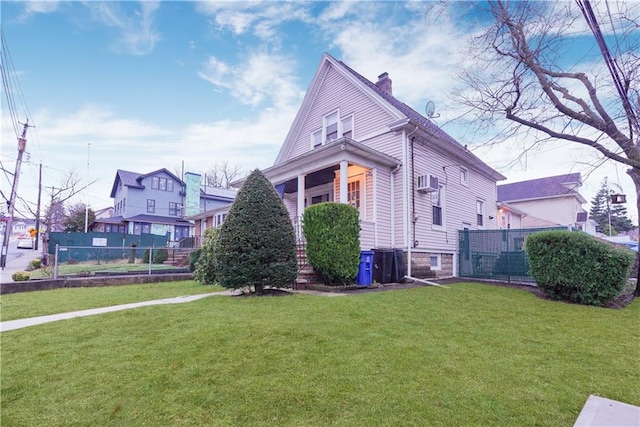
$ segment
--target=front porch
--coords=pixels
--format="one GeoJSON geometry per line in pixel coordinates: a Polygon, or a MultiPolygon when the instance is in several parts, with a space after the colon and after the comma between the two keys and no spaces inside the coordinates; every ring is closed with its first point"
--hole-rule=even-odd
{"type": "Polygon", "coordinates": [[[305,154],[262,171],[275,186],[289,212],[299,242],[303,242],[302,225],[302,217],[306,208],[317,203],[334,202],[350,204],[359,210],[361,228],[360,241],[362,250],[383,246],[393,246],[393,192],[395,173],[401,163],[396,159],[347,138],[342,138],[329,144],[316,148],[305,154]]]}

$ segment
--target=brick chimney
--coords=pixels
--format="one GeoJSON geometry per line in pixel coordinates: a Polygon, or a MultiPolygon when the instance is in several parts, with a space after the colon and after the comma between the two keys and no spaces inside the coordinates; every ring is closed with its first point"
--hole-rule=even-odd
{"type": "Polygon", "coordinates": [[[385,72],[378,76],[378,81],[376,82],[376,86],[377,86],[382,90],[390,95],[392,95],[392,81],[389,77],[387,72],[385,72]]]}

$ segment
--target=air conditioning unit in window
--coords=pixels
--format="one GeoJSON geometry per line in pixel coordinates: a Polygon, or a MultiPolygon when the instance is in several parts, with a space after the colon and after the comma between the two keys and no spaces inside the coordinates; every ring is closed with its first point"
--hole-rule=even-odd
{"type": "Polygon", "coordinates": [[[437,177],[433,175],[429,174],[422,175],[417,175],[417,190],[421,192],[434,192],[438,190],[439,186],[439,181],[437,177]]]}

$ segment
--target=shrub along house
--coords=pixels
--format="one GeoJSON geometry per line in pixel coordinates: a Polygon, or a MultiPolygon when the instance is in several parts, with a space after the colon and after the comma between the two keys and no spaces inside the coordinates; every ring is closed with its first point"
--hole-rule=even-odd
{"type": "Polygon", "coordinates": [[[456,271],[457,231],[463,229],[496,228],[496,182],[506,178],[487,165],[428,119],[394,97],[392,93],[392,82],[387,73],[381,75],[375,84],[328,54],[324,55],[273,166],[262,171],[281,194],[296,228],[300,230],[300,221],[305,207],[321,202],[332,201],[351,204],[360,211],[361,247],[365,251],[374,248],[402,248],[408,276],[421,277],[420,271],[429,268],[441,276],[453,276],[456,271]]]}

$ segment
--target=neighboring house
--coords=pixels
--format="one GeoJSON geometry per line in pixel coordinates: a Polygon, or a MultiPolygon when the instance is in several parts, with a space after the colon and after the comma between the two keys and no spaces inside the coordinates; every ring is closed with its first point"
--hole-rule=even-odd
{"type": "Polygon", "coordinates": [[[578,190],[582,186],[581,173],[572,173],[567,175],[553,176],[508,184],[498,185],[498,201],[526,213],[521,222],[522,228],[527,228],[557,226],[571,226],[589,232],[591,225],[588,220],[588,216],[582,205],[587,202],[578,190]]]}
{"type": "Polygon", "coordinates": [[[117,171],[110,196],[114,199],[114,217],[96,221],[104,223],[104,232],[116,232],[126,234],[145,234],[168,235],[170,239],[176,241],[189,236],[192,223],[183,219],[184,198],[186,193],[185,183],[179,178],[164,168],[145,174],[121,170],[117,171]]]}
{"type": "Polygon", "coordinates": [[[305,207],[327,201],[352,204],[360,211],[360,241],[362,249],[383,248],[403,248],[407,276],[428,267],[442,277],[455,275],[458,231],[464,229],[496,228],[496,181],[506,178],[487,165],[428,119],[394,97],[392,93],[392,82],[387,73],[381,74],[375,84],[330,55],[324,55],[273,166],[262,171],[281,195],[297,230],[305,207]]]}
{"type": "Polygon", "coordinates": [[[498,209],[497,216],[498,229],[517,229],[522,228],[522,221],[525,216],[527,216],[527,213],[512,206],[506,203],[497,202],[498,209]]]}
{"type": "Polygon", "coordinates": [[[106,218],[110,218],[114,216],[114,207],[109,206],[111,207],[106,207],[95,211],[95,218],[98,219],[106,218]]]}
{"type": "Polygon", "coordinates": [[[223,209],[229,207],[235,196],[235,190],[213,189],[208,187],[206,193],[200,189],[200,175],[187,172],[184,181],[164,168],[145,174],[121,170],[117,170],[110,197],[114,198],[114,206],[110,209],[112,216],[96,215],[96,220],[92,226],[92,231],[132,234],[152,234],[169,236],[170,240],[177,241],[193,236],[194,226],[186,217],[197,213],[208,207],[212,209],[223,209]]]}

